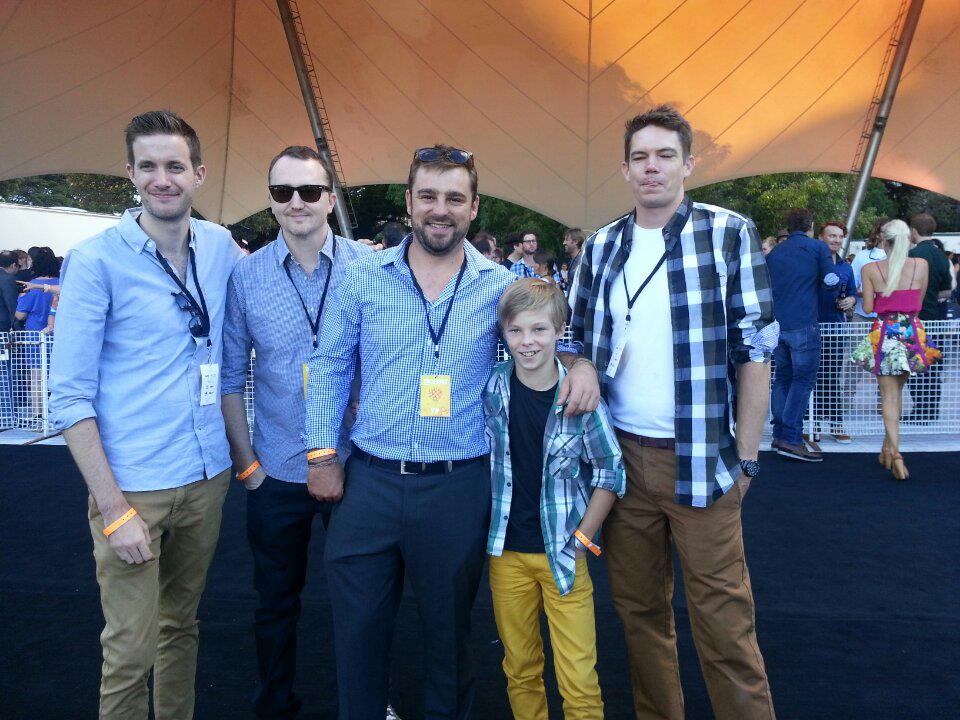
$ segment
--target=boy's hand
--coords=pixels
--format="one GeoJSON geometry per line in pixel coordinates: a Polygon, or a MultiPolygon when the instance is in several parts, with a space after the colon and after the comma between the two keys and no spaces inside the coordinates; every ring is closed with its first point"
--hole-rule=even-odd
{"type": "Polygon", "coordinates": [[[569,370],[560,387],[557,400],[558,405],[566,405],[565,415],[569,417],[592,412],[598,407],[600,399],[600,388],[595,367],[586,359],[575,363],[569,370]]]}

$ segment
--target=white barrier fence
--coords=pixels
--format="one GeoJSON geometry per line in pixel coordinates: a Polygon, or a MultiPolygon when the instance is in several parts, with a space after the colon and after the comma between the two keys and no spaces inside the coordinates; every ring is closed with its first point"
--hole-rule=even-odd
{"type": "MultiPolygon", "coordinates": [[[[821,325],[821,354],[818,380],[809,401],[805,430],[813,437],[841,430],[856,437],[884,435],[876,378],[850,363],[849,355],[870,329],[869,323],[834,323],[821,325]]],[[[47,435],[51,430],[48,402],[48,376],[54,336],[34,331],[17,331],[10,333],[0,333],[0,430],[18,429],[47,435]]],[[[943,353],[943,360],[928,373],[911,378],[904,391],[904,415],[907,419],[901,425],[901,434],[944,434],[957,432],[960,427],[960,320],[926,322],[928,338],[934,341],[943,353]]],[[[252,359],[246,387],[245,400],[251,427],[254,421],[253,398],[252,359]]]]}

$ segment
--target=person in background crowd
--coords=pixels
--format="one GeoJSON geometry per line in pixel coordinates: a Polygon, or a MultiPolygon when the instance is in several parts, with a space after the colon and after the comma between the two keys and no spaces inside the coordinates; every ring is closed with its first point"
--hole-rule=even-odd
{"type": "Polygon", "coordinates": [[[15,277],[21,267],[17,251],[1,251],[0,256],[0,332],[5,333],[13,330],[18,301],[18,286],[15,277]]]}
{"type": "Polygon", "coordinates": [[[27,251],[19,250],[14,250],[18,257],[20,268],[15,277],[19,281],[28,281],[34,278],[35,274],[32,268],[33,256],[38,249],[35,245],[27,251]]]}
{"type": "Polygon", "coordinates": [[[674,591],[673,545],[679,553],[694,638],[716,720],[774,720],[774,711],[768,679],[756,635],[755,610],[742,540],[741,506],[752,479],[759,474],[758,450],[769,398],[769,359],[778,339],[768,274],[753,221],[728,210],[693,202],[684,192],[684,181],[694,168],[691,125],[672,107],[662,105],[627,122],[621,171],[636,200],[633,211],[596,232],[584,245],[572,322],[573,339],[583,343],[585,356],[595,361],[623,454],[628,486],[624,498],[615,504],[603,526],[609,580],[614,603],[626,633],[636,718],[683,719],[684,712],[672,602],[674,591]],[[735,403],[736,435],[730,428],[735,403]]]}
{"type": "MultiPolygon", "coordinates": [[[[908,257],[924,259],[928,267],[928,280],[918,318],[924,322],[946,320],[947,302],[951,288],[950,263],[943,250],[938,247],[932,235],[936,230],[936,220],[928,212],[911,215],[909,222],[911,247],[908,257]]],[[[905,422],[924,424],[935,423],[939,418],[943,377],[943,363],[936,363],[924,373],[909,377],[908,388],[913,402],[911,412],[904,418],[905,422]]],[[[936,330],[930,334],[931,341],[940,348],[943,344],[936,330]]]]}
{"type": "Polygon", "coordinates": [[[504,244],[504,252],[508,255],[502,260],[501,265],[510,270],[514,264],[523,257],[522,240],[522,234],[518,232],[512,232],[507,235],[504,244]]]}
{"type": "Polygon", "coordinates": [[[490,233],[480,230],[470,242],[486,259],[494,261],[494,250],[496,247],[496,238],[490,233]]]}
{"type": "Polygon", "coordinates": [[[866,239],[864,248],[859,251],[851,263],[851,268],[856,286],[857,298],[854,310],[854,320],[871,323],[876,317],[876,312],[867,314],[862,305],[862,273],[863,267],[871,262],[875,262],[886,259],[886,253],[883,247],[882,229],[891,219],[886,217],[881,217],[876,219],[870,232],[866,239]]]}
{"type": "MultiPolygon", "coordinates": [[[[41,287],[28,290],[18,298],[15,315],[15,320],[19,322],[23,330],[47,334],[54,295],[42,289],[49,284],[58,282],[60,268],[56,257],[50,248],[38,248],[32,259],[32,268],[36,275],[33,281],[41,287]]],[[[32,420],[41,416],[43,405],[43,389],[42,376],[45,370],[41,345],[46,339],[27,336],[19,347],[20,353],[20,361],[27,370],[28,380],[26,391],[26,419],[32,420]]]]}
{"type": "Polygon", "coordinates": [[[492,253],[493,253],[492,259],[497,265],[502,265],[503,261],[503,254],[501,248],[498,246],[494,246],[492,253]]]}
{"type": "Polygon", "coordinates": [[[134,117],[126,128],[127,172],[144,206],[125,211],[119,224],[73,247],[66,262],[50,376],[50,410],[89,489],[88,516],[105,625],[101,637],[103,656],[100,689],[100,717],[146,720],[149,713],[148,679],[152,676],[154,717],[170,720],[187,720],[193,716],[198,642],[197,610],[219,535],[222,505],[230,480],[230,457],[220,405],[219,377],[223,314],[229,276],[241,253],[225,227],[190,217],[192,200],[205,178],[197,135],[190,125],[170,111],[151,111],[134,117]]]}
{"type": "Polygon", "coordinates": [[[764,256],[768,255],[771,250],[775,247],[778,241],[775,236],[769,236],[764,238],[761,245],[761,250],[764,256]]]}
{"type": "Polygon", "coordinates": [[[828,288],[834,302],[839,294],[840,282],[827,245],[813,238],[813,213],[807,209],[795,208],[786,213],[786,225],[790,234],[765,257],[772,285],[774,312],[780,327],[779,343],[773,355],[775,370],[771,399],[773,426],[772,447],[781,455],[793,459],[811,462],[822,462],[822,453],[804,446],[803,420],[819,369],[821,342],[818,320],[819,288],[828,288]]]}
{"type": "Polygon", "coordinates": [[[569,266],[568,262],[561,262],[558,270],[561,280],[561,284],[564,289],[568,288],[570,279],[569,272],[569,266]]]}
{"type": "Polygon", "coordinates": [[[573,298],[570,289],[574,287],[577,280],[583,244],[586,238],[585,233],[579,228],[569,228],[564,232],[563,241],[563,247],[569,260],[566,277],[564,278],[565,288],[568,299],[568,304],[572,306],[573,298]]]}
{"type": "Polygon", "coordinates": [[[954,303],[960,302],[960,284],[958,284],[958,277],[960,277],[960,254],[952,253],[950,258],[951,262],[952,286],[951,298],[954,303]]]}
{"type": "MultiPolygon", "coordinates": [[[[337,289],[309,367],[307,406],[308,488],[316,499],[339,501],[332,511],[324,558],[333,613],[340,717],[363,720],[381,717],[388,695],[391,640],[405,579],[416,597],[425,652],[424,717],[466,720],[470,716],[475,692],[470,653],[470,616],[483,569],[491,503],[491,482],[481,393],[496,359],[498,299],[515,276],[482,257],[464,238],[480,207],[473,153],[441,144],[416,150],[408,174],[407,206],[414,232],[402,245],[353,263],[337,289]],[[357,420],[351,432],[352,453],[345,472],[334,451],[358,358],[362,377],[357,420]]],[[[574,358],[556,401],[571,415],[594,410],[599,400],[595,368],[583,358],[574,358]]]]}
{"type": "Polygon", "coordinates": [[[510,269],[517,277],[537,277],[535,265],[534,256],[538,248],[538,242],[536,234],[528,230],[521,233],[522,240],[520,246],[522,253],[521,259],[513,263],[510,269]]]}
{"type": "MultiPolygon", "coordinates": [[[[331,505],[312,498],[307,489],[307,450],[301,436],[305,421],[306,364],[316,345],[316,337],[326,315],[325,310],[350,263],[372,252],[370,246],[334,235],[327,221],[337,199],[331,185],[332,172],[312,147],[294,146],[283,149],[270,164],[267,177],[271,211],[282,229],[272,243],[238,263],[231,276],[224,325],[222,407],[236,473],[247,489],[247,533],[254,560],[254,582],[259,600],[254,622],[260,684],[254,696],[253,711],[261,718],[294,717],[301,705],[293,690],[296,667],[297,630],[313,523],[318,514],[326,527],[331,505]],[[252,443],[243,399],[252,349],[257,354],[254,369],[256,423],[252,443]]],[[[349,455],[348,417],[336,448],[344,462],[349,455]]]]}
{"type": "MultiPolygon", "coordinates": [[[[820,380],[815,397],[815,418],[826,424],[827,430],[837,443],[848,444],[853,440],[844,427],[845,409],[849,402],[849,392],[843,381],[847,364],[846,360],[852,348],[844,332],[831,331],[826,345],[821,354],[820,380]]],[[[845,224],[836,220],[825,223],[821,228],[819,237],[829,250],[834,271],[839,279],[839,294],[833,289],[819,288],[818,323],[845,323],[857,300],[856,284],[851,266],[839,255],[847,232],[845,224]]]]}
{"type": "Polygon", "coordinates": [[[536,276],[558,285],[563,289],[562,280],[556,268],[556,264],[553,255],[549,250],[537,250],[533,255],[534,269],[536,276]]]}
{"type": "Polygon", "coordinates": [[[389,221],[382,226],[381,231],[383,248],[385,249],[399,245],[407,233],[407,229],[400,223],[395,221],[389,221]]]}
{"type": "Polygon", "coordinates": [[[902,220],[894,220],[884,225],[882,233],[889,258],[865,266],[863,273],[863,303],[866,311],[876,311],[878,315],[870,331],[850,357],[853,362],[876,376],[882,399],[882,413],[886,434],[878,460],[899,480],[907,479],[909,474],[899,450],[899,422],[902,411],[902,391],[908,377],[931,370],[942,355],[936,347],[928,343],[922,321],[918,318],[928,281],[929,266],[924,258],[907,258],[910,241],[910,229],[902,220]]]}
{"type": "Polygon", "coordinates": [[[786,228],[781,228],[783,229],[778,230],[775,237],[775,245],[781,243],[789,237],[790,233],[786,228]]]}

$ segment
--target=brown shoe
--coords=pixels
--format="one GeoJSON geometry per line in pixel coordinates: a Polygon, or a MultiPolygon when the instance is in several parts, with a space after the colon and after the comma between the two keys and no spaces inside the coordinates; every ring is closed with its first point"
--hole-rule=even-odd
{"type": "Polygon", "coordinates": [[[776,450],[778,454],[788,458],[808,462],[820,462],[823,460],[822,453],[809,449],[802,445],[794,445],[781,442],[776,450]]]}

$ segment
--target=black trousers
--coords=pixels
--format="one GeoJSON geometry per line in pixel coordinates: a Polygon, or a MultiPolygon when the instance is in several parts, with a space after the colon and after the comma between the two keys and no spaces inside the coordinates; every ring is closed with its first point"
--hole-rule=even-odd
{"type": "Polygon", "coordinates": [[[304,585],[313,520],[319,512],[325,528],[329,520],[330,504],[318,502],[309,495],[305,484],[285,482],[268,476],[260,487],[247,493],[247,533],[254,560],[254,585],[260,599],[255,614],[254,629],[258,661],[259,683],[252,706],[259,718],[294,718],[301,704],[293,692],[296,663],[296,631],[301,609],[300,595],[304,585]]]}
{"type": "Polygon", "coordinates": [[[388,699],[390,647],[405,576],[409,581],[418,603],[425,654],[424,720],[461,720],[469,717],[475,695],[469,646],[470,618],[483,568],[491,502],[489,467],[485,460],[433,475],[402,475],[353,458],[348,462],[344,497],[333,509],[325,549],[325,564],[333,610],[340,720],[382,720],[388,699]]]}

